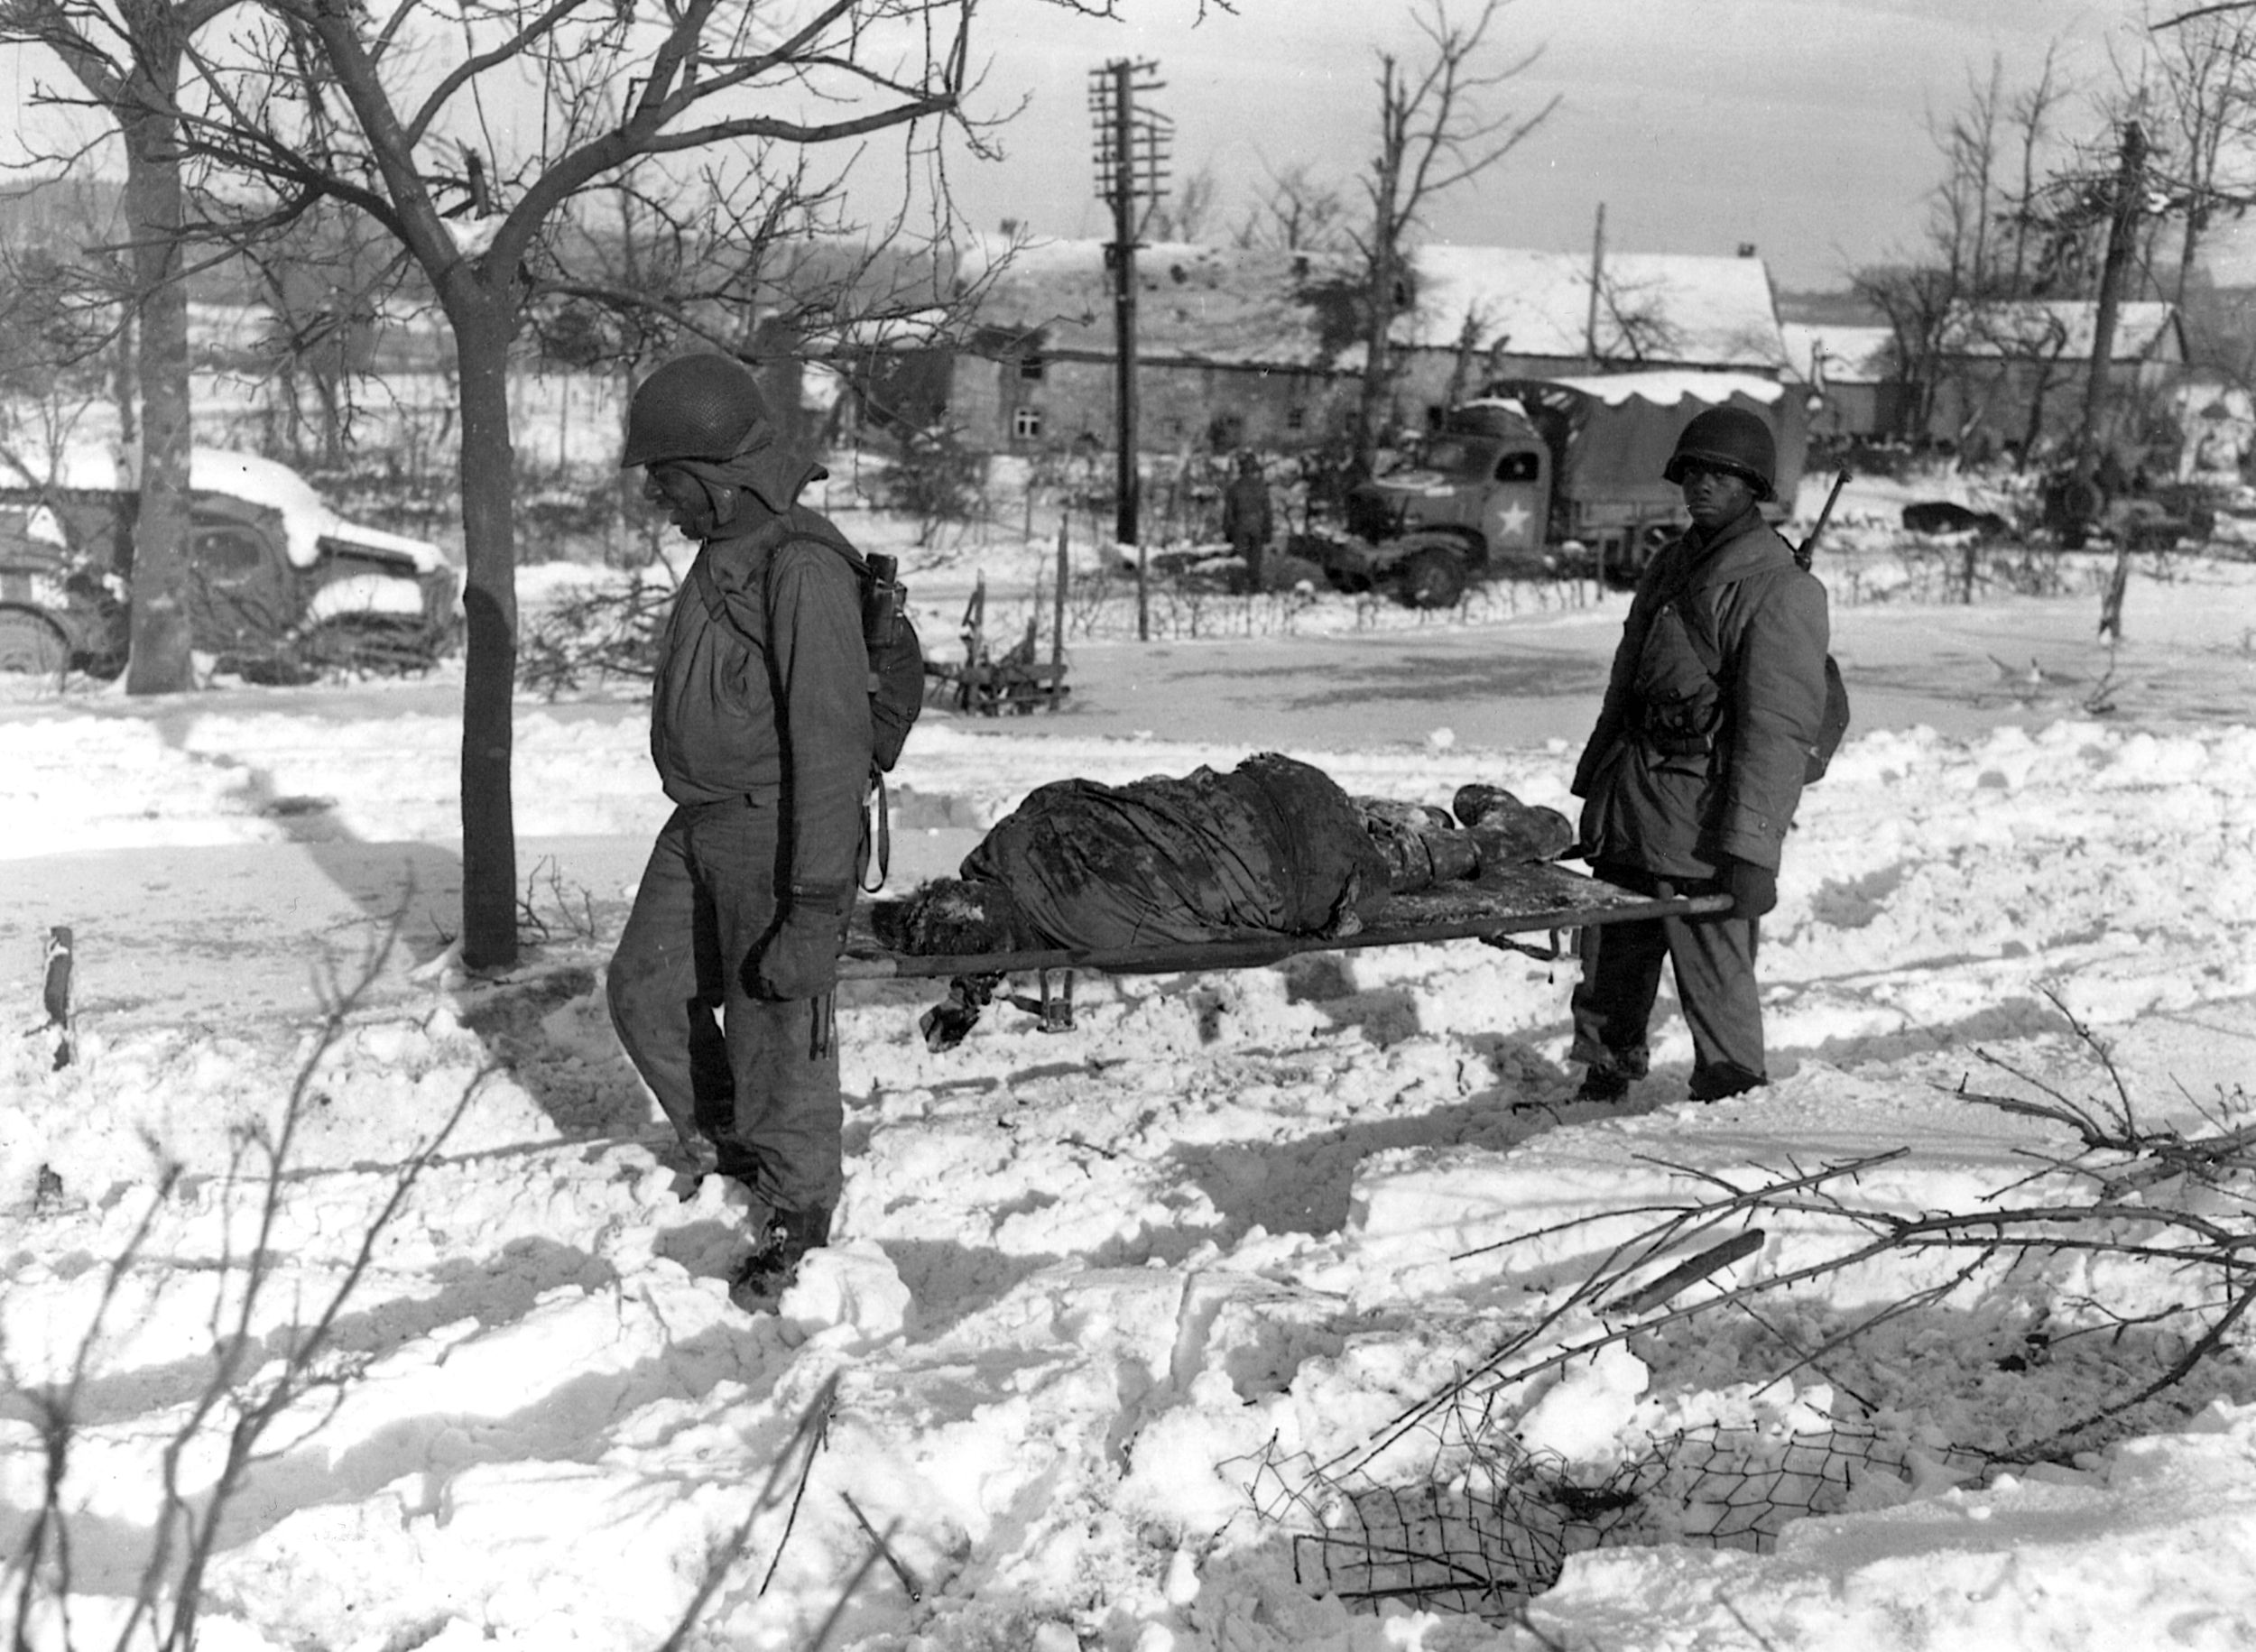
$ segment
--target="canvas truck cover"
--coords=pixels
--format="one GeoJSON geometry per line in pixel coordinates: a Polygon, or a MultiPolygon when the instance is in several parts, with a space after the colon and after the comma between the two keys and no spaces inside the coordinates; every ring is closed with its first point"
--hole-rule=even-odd
{"type": "Polygon", "coordinates": [[[1770,423],[1778,442],[1777,497],[1789,505],[1799,480],[1807,447],[1807,412],[1799,399],[1779,382],[1753,374],[1687,370],[1656,370],[1583,376],[1502,380],[1489,385],[1484,397],[1518,401],[1553,451],[1559,514],[1579,516],[1619,507],[1641,517],[1672,512],[1680,502],[1680,491],[1661,474],[1681,429],[1703,410],[1731,404],[1754,412],[1770,423]]]}

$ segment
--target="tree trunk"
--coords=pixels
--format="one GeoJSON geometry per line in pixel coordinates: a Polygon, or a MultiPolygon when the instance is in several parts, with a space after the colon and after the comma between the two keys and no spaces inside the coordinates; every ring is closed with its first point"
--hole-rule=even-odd
{"type": "Polygon", "coordinates": [[[187,297],[179,235],[183,218],[183,194],[173,119],[152,111],[169,106],[177,60],[143,42],[135,106],[121,115],[127,167],[125,198],[134,272],[142,444],[134,527],[127,693],[136,695],[183,691],[193,686],[187,549],[190,532],[190,463],[191,442],[187,297]]]}
{"type": "MultiPolygon", "coordinates": [[[[2138,219],[2146,142],[2141,127],[2134,121],[2124,125],[2119,175],[2115,186],[2111,232],[2104,258],[2094,319],[2092,359],[2081,427],[2076,473],[2078,481],[2090,482],[2097,469],[2117,315],[2122,281],[2131,261],[2138,219]]],[[[2120,643],[2122,636],[2122,612],[2130,570],[2130,547],[2127,536],[2118,547],[2115,564],[2103,602],[2098,634],[2120,643]]]]}
{"type": "Polygon", "coordinates": [[[2128,121],[2123,127],[2119,171],[2113,193],[2113,213],[2094,312],[2091,361],[2078,437],[2076,465],[2078,477],[2088,481],[2097,466],[2110,383],[2113,347],[2123,280],[2134,251],[2146,143],[2141,126],[2128,121]]]}
{"type": "Polygon", "coordinates": [[[1395,248],[1390,244],[1373,247],[1369,273],[1364,367],[1359,395],[1355,438],[1355,461],[1357,476],[1368,476],[1375,473],[1377,451],[1386,429],[1392,387],[1391,335],[1399,265],[1395,248]]]}
{"type": "Polygon", "coordinates": [[[506,392],[509,343],[513,330],[507,299],[478,294],[449,300],[460,375],[462,510],[466,553],[466,660],[460,776],[463,962],[474,970],[513,965],[519,953],[512,771],[517,607],[514,590],[513,456],[506,392]]]}
{"type": "Polygon", "coordinates": [[[1354,433],[1354,474],[1357,480],[1373,475],[1392,392],[1392,328],[1403,261],[1401,176],[1408,143],[1409,94],[1401,84],[1393,58],[1382,57],[1381,146],[1372,181],[1373,221],[1365,270],[1365,357],[1354,433]]]}

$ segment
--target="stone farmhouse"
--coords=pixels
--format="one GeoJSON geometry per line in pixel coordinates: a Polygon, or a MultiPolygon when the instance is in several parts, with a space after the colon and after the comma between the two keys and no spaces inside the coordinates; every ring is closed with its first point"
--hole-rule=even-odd
{"type": "MultiPolygon", "coordinates": [[[[1419,249],[1392,337],[1401,359],[1395,416],[1411,430],[1438,421],[1443,409],[1502,377],[1660,367],[1737,371],[1781,379],[1789,362],[1766,269],[1759,259],[1643,254],[1609,255],[1594,287],[1591,259],[1575,254],[1438,245],[1419,249]]],[[[1148,451],[1311,447],[1344,432],[1359,392],[1364,347],[1355,328],[1355,270],[1345,257],[1164,243],[1138,252],[1139,444],[1148,451]]],[[[949,427],[966,446],[980,451],[1032,453],[1113,447],[1116,417],[1114,303],[1102,242],[1060,240],[1017,249],[983,281],[969,346],[899,338],[860,365],[854,389],[864,417],[875,422],[949,427]]]]}
{"type": "MultiPolygon", "coordinates": [[[[2059,442],[2076,429],[2088,384],[2096,336],[2097,304],[2087,300],[2031,300],[1967,308],[1953,317],[1943,334],[1928,435],[1980,450],[2031,448],[2059,442]]],[[[2185,333],[2175,305],[2142,300],[2119,305],[2107,367],[2112,400],[2132,410],[2155,402],[2164,390],[2184,376],[2187,355],[2185,333]]],[[[2122,432],[2132,447],[2139,444],[2135,428],[2122,432]]]]}

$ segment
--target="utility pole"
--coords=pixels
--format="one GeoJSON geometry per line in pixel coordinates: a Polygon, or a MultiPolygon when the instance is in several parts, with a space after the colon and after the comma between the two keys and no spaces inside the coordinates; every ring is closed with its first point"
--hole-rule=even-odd
{"type": "Polygon", "coordinates": [[[1172,122],[1138,104],[1138,94],[1160,90],[1164,84],[1153,78],[1157,63],[1121,59],[1092,72],[1090,106],[1097,144],[1098,194],[1112,208],[1114,235],[1105,253],[1112,278],[1116,345],[1116,540],[1137,546],[1139,639],[1149,640],[1149,611],[1145,577],[1146,558],[1140,534],[1139,423],[1135,254],[1144,210],[1163,193],[1172,122]]]}
{"type": "Polygon", "coordinates": [[[1586,314],[1584,360],[1586,369],[1595,368],[1597,358],[1597,325],[1604,271],[1605,205],[1601,201],[1596,209],[1591,260],[1590,291],[1586,314]]]}

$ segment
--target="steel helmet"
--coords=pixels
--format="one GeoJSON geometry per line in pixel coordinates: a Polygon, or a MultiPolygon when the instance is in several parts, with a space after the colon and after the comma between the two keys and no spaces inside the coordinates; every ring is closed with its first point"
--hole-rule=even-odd
{"type": "Polygon", "coordinates": [[[1685,467],[1696,463],[1739,475],[1754,486],[1758,500],[1773,498],[1777,448],[1770,423],[1760,415],[1737,406],[1721,406],[1704,410],[1686,425],[1663,471],[1665,481],[1680,484],[1685,467]]]}
{"type": "Polygon", "coordinates": [[[630,401],[622,469],[679,459],[726,460],[746,452],[772,424],[765,401],[752,371],[732,357],[709,353],[682,356],[661,365],[637,386],[630,401]]]}

